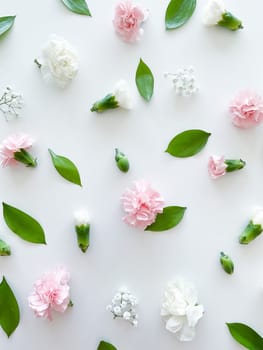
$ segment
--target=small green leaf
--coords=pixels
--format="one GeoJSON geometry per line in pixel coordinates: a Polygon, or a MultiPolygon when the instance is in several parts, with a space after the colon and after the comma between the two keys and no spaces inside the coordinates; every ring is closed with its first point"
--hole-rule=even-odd
{"type": "Polygon", "coordinates": [[[18,325],[20,320],[20,313],[18,304],[14,294],[13,293],[10,287],[6,281],[5,277],[4,276],[0,285],[0,324],[2,328],[7,335],[8,337],[14,332],[18,325]]]}
{"type": "Polygon", "coordinates": [[[154,86],[154,78],[152,73],[150,69],[141,58],[137,68],[136,75],[136,83],[138,90],[140,94],[146,101],[150,100],[153,94],[154,86]]]}
{"type": "Polygon", "coordinates": [[[196,0],[171,0],[167,8],[165,16],[165,22],[166,30],[176,29],[177,28],[185,24],[193,14],[196,7],[196,0]]]}
{"type": "Polygon", "coordinates": [[[40,224],[33,218],[24,212],[20,210],[5,203],[1,203],[3,204],[3,216],[6,223],[9,228],[16,234],[21,238],[29,242],[34,243],[46,244],[45,235],[44,231],[40,224]]]}
{"type": "Polygon", "coordinates": [[[85,0],[61,0],[66,7],[71,11],[78,14],[84,15],[91,16],[89,9],[85,0]]]}
{"type": "Polygon", "coordinates": [[[67,158],[59,155],[57,155],[50,149],[49,148],[49,152],[51,156],[53,164],[57,171],[62,177],[71,182],[80,186],[82,186],[80,177],[79,172],[77,168],[73,162],[67,158]]]}
{"type": "Polygon", "coordinates": [[[101,341],[97,349],[98,350],[116,350],[118,349],[111,344],[104,341],[101,341]]]}
{"type": "Polygon", "coordinates": [[[145,231],[163,231],[168,230],[174,227],[179,224],[183,217],[186,209],[186,207],[174,206],[168,206],[170,207],[166,207],[163,209],[163,213],[158,214],[154,223],[146,227],[145,231]]]}
{"type": "Polygon", "coordinates": [[[181,158],[190,157],[198,153],[203,149],[206,144],[211,133],[206,132],[202,130],[187,130],[175,136],[170,142],[166,150],[170,155],[181,158]]]}
{"type": "Polygon", "coordinates": [[[6,33],[6,32],[10,30],[14,23],[16,16],[6,16],[4,17],[0,17],[0,37],[6,33]]]}
{"type": "Polygon", "coordinates": [[[263,348],[263,338],[251,328],[248,326],[244,324],[240,323],[227,323],[227,326],[233,338],[239,343],[245,347],[250,350],[262,350],[263,348]]]}

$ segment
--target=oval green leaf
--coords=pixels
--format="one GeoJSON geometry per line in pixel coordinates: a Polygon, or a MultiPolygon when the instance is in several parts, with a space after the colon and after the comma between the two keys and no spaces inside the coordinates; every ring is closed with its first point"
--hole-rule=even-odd
{"type": "Polygon", "coordinates": [[[174,206],[168,206],[170,207],[166,207],[163,209],[163,213],[158,214],[154,223],[146,227],[145,231],[154,231],[156,232],[168,230],[174,227],[179,224],[183,217],[186,209],[186,207],[174,206]]]}
{"type": "Polygon", "coordinates": [[[166,10],[165,18],[165,22],[166,30],[170,30],[175,29],[185,24],[189,19],[192,15],[196,7],[196,0],[171,0],[166,10]]]}
{"type": "Polygon", "coordinates": [[[227,326],[233,338],[239,343],[245,347],[250,350],[262,350],[263,348],[263,338],[251,328],[248,326],[244,324],[240,323],[227,323],[227,326]]]}
{"type": "Polygon", "coordinates": [[[104,341],[101,341],[97,349],[98,350],[116,350],[118,349],[111,344],[104,341]]]}
{"type": "Polygon", "coordinates": [[[51,156],[53,164],[58,173],[64,178],[69,181],[80,186],[82,186],[80,177],[79,172],[77,168],[73,162],[67,158],[59,155],[57,155],[50,149],[49,148],[49,152],[51,156]]]}
{"type": "Polygon", "coordinates": [[[16,16],[7,16],[3,17],[0,17],[0,37],[10,30],[14,23],[16,16]]]}
{"type": "Polygon", "coordinates": [[[18,304],[14,294],[7,282],[4,276],[0,285],[0,324],[2,328],[9,338],[13,332],[14,332],[18,325],[20,320],[20,313],[18,304]]]}
{"type": "Polygon", "coordinates": [[[72,12],[83,15],[91,16],[91,14],[87,4],[85,0],[61,0],[66,7],[72,12]]]}
{"type": "Polygon", "coordinates": [[[165,152],[166,152],[173,156],[181,158],[190,157],[198,153],[203,149],[206,144],[211,133],[206,132],[202,130],[192,129],[194,130],[188,130],[178,134],[171,140],[165,152]]]}
{"type": "Polygon", "coordinates": [[[154,78],[152,73],[150,69],[141,58],[137,68],[136,75],[136,83],[138,90],[140,94],[146,101],[150,100],[153,94],[154,86],[154,78]]]}
{"type": "Polygon", "coordinates": [[[9,228],[16,234],[21,238],[26,241],[33,243],[46,244],[45,235],[44,231],[40,224],[33,218],[24,212],[20,210],[5,203],[1,203],[3,204],[3,216],[6,223],[9,228]]]}

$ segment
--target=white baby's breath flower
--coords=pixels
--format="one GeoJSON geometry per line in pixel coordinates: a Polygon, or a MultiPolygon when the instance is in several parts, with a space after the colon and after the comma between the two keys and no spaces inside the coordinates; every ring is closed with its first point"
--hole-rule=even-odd
{"type": "Polygon", "coordinates": [[[226,12],[224,4],[222,0],[210,0],[204,9],[203,18],[203,22],[206,26],[210,26],[217,25],[217,24],[222,18],[223,13],[225,13],[226,12]]]}
{"type": "Polygon", "coordinates": [[[165,291],[161,309],[161,316],[164,316],[166,319],[166,329],[173,333],[176,333],[177,337],[180,341],[190,341],[194,338],[195,334],[195,327],[199,320],[203,315],[204,310],[203,306],[197,304],[197,292],[194,286],[187,282],[181,279],[179,279],[174,282],[169,283],[165,291]]]}
{"type": "Polygon", "coordinates": [[[128,84],[125,80],[119,80],[115,85],[113,89],[113,94],[120,107],[124,108],[125,109],[132,109],[134,104],[133,96],[132,96],[130,88],[128,84]]]}
{"type": "Polygon", "coordinates": [[[90,220],[89,214],[87,210],[83,209],[79,210],[74,213],[75,224],[76,226],[80,226],[89,224],[90,220]]]}
{"type": "Polygon", "coordinates": [[[45,45],[42,50],[42,56],[39,61],[35,60],[41,71],[44,80],[48,82],[53,81],[57,85],[62,88],[66,87],[71,81],[75,76],[78,70],[79,62],[77,54],[73,47],[64,39],[59,37],[55,35],[52,35],[49,41],[45,45]]]}

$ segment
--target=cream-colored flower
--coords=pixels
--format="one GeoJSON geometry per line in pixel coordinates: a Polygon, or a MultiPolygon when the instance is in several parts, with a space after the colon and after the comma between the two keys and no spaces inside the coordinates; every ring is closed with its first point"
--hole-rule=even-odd
{"type": "Polygon", "coordinates": [[[194,286],[187,282],[181,279],[169,283],[165,291],[161,309],[161,316],[164,316],[166,319],[166,329],[172,333],[176,333],[177,337],[180,341],[190,341],[194,338],[195,334],[195,327],[200,319],[203,315],[204,310],[203,306],[197,304],[197,292],[194,286]]]}
{"type": "Polygon", "coordinates": [[[79,62],[77,54],[74,49],[66,40],[55,35],[52,35],[50,39],[43,48],[42,53],[42,58],[40,59],[39,66],[44,80],[49,82],[52,81],[58,86],[63,88],[67,86],[75,76],[78,70],[79,62]]]}
{"type": "Polygon", "coordinates": [[[224,4],[222,0],[210,0],[204,9],[203,18],[203,23],[207,26],[212,26],[217,24],[222,18],[223,13],[225,13],[226,12],[224,4]]]}

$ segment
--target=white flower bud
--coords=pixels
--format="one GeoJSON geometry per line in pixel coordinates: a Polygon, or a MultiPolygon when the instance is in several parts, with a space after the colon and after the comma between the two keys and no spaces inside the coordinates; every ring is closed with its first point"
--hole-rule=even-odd
{"type": "Polygon", "coordinates": [[[217,24],[222,18],[223,13],[225,13],[226,12],[224,4],[222,0],[210,0],[204,9],[203,18],[203,23],[207,26],[212,26],[217,24]]]}
{"type": "Polygon", "coordinates": [[[122,80],[121,80],[117,82],[113,89],[113,94],[118,102],[120,107],[124,108],[125,109],[132,109],[134,104],[134,100],[130,90],[130,88],[126,81],[122,80]]]}
{"type": "Polygon", "coordinates": [[[131,317],[131,313],[127,311],[123,313],[123,317],[125,320],[129,320],[131,317]]]}
{"type": "Polygon", "coordinates": [[[258,211],[256,213],[251,220],[252,221],[254,225],[261,225],[262,229],[263,227],[263,208],[258,211]]]}
{"type": "Polygon", "coordinates": [[[75,223],[76,226],[80,226],[89,224],[90,220],[88,211],[84,209],[80,209],[82,210],[77,211],[74,213],[75,223]]]}

